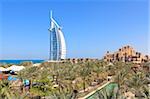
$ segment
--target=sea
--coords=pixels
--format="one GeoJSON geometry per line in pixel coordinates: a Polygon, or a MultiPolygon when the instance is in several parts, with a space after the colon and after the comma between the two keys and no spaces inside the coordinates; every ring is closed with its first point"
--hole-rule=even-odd
{"type": "Polygon", "coordinates": [[[46,60],[0,60],[0,64],[19,64],[23,62],[28,62],[37,63],[41,63],[45,61],[46,60]]]}

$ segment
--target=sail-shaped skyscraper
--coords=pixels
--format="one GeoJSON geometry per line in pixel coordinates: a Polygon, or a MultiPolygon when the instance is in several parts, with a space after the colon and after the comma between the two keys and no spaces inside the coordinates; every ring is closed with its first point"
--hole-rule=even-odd
{"type": "Polygon", "coordinates": [[[63,34],[62,29],[54,19],[52,16],[52,11],[51,13],[50,20],[51,20],[50,24],[50,28],[48,29],[50,33],[50,47],[49,60],[52,61],[59,61],[65,59],[66,59],[66,46],[65,39],[63,34]]]}

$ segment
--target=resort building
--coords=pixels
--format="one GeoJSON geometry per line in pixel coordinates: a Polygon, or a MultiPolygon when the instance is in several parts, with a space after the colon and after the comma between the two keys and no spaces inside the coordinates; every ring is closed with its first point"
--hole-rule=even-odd
{"type": "Polygon", "coordinates": [[[125,46],[121,48],[117,51],[113,53],[110,53],[108,50],[107,52],[105,56],[104,55],[104,60],[110,62],[116,61],[131,62],[138,64],[140,64],[148,61],[149,60],[149,56],[148,55],[144,55],[139,52],[137,52],[130,46],[125,46]]]}
{"type": "Polygon", "coordinates": [[[50,28],[48,29],[50,33],[50,47],[49,60],[52,61],[58,61],[66,59],[66,46],[65,39],[63,34],[62,29],[54,19],[52,16],[52,11],[51,14],[50,20],[51,20],[50,24],[50,28]]]}

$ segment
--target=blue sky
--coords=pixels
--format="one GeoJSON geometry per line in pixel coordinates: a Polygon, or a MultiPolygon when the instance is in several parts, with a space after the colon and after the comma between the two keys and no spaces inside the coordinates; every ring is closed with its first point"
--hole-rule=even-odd
{"type": "Polygon", "coordinates": [[[49,11],[53,9],[53,16],[56,21],[63,27],[63,31],[66,39],[67,47],[67,58],[85,57],[96,58],[101,58],[105,53],[108,50],[112,52],[116,50],[124,45],[131,45],[137,50],[145,54],[148,53],[148,19],[149,15],[148,10],[148,0],[100,0],[88,1],[84,0],[80,1],[78,0],[74,1],[68,0],[61,1],[57,0],[58,1],[49,0],[51,1],[45,0],[24,0],[20,1],[14,0],[2,0],[0,3],[0,59],[48,59],[49,47],[49,34],[48,29],[50,25],[49,15],[49,11]]]}

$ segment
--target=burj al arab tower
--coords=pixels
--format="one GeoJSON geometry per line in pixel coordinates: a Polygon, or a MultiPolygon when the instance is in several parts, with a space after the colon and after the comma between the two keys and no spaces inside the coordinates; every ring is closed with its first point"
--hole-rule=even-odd
{"type": "Polygon", "coordinates": [[[63,34],[62,29],[54,19],[52,15],[52,11],[51,10],[50,22],[51,20],[50,24],[50,28],[48,29],[50,33],[50,47],[49,60],[52,61],[58,61],[66,59],[66,46],[65,39],[63,34]]]}

